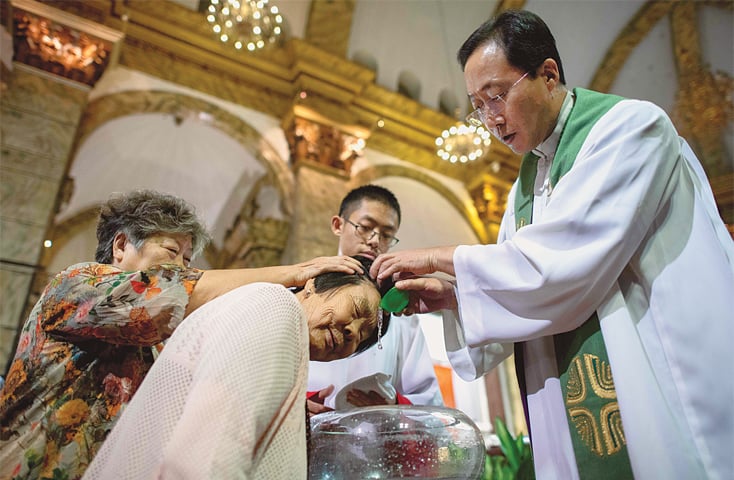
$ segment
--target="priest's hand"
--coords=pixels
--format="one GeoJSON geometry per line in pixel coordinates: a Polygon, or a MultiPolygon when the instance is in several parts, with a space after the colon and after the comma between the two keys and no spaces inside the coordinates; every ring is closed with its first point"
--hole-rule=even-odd
{"type": "Polygon", "coordinates": [[[402,315],[411,315],[415,313],[427,313],[445,309],[453,310],[457,308],[458,304],[455,296],[454,285],[446,279],[433,277],[414,277],[406,279],[400,280],[394,284],[398,290],[410,291],[410,299],[407,307],[398,314],[402,315]]]}
{"type": "Polygon", "coordinates": [[[389,277],[402,278],[408,275],[424,275],[439,272],[454,275],[453,254],[456,247],[437,247],[421,249],[407,250],[382,254],[376,258],[370,270],[371,276],[379,281],[389,277]]]}

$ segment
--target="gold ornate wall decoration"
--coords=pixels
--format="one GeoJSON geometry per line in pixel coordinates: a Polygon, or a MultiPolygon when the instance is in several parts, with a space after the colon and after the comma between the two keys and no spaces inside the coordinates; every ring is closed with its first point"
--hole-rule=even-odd
{"type": "Polygon", "coordinates": [[[734,88],[732,78],[725,73],[711,71],[702,61],[698,31],[698,8],[717,8],[734,9],[734,3],[728,0],[708,0],[699,2],[683,1],[648,1],[639,10],[634,17],[615,39],[596,72],[588,88],[607,93],[632,52],[662,18],[670,17],[673,35],[674,55],[678,72],[678,90],[672,118],[680,134],[687,139],[706,168],[721,215],[730,226],[730,231],[734,231],[734,205],[731,177],[732,172],[731,159],[732,152],[727,152],[723,138],[724,131],[732,126],[734,105],[732,98],[734,88]]]}
{"type": "Polygon", "coordinates": [[[488,229],[492,225],[499,225],[507,205],[507,197],[512,184],[498,179],[495,175],[484,174],[467,187],[473,201],[479,217],[488,229]]]}
{"type": "Polygon", "coordinates": [[[301,118],[295,118],[291,129],[287,130],[287,137],[291,151],[291,161],[294,166],[300,163],[307,163],[316,164],[336,170],[348,177],[350,173],[352,164],[361,154],[361,149],[357,150],[352,147],[357,146],[358,138],[341,132],[336,127],[320,124],[301,118]]]}
{"type": "Polygon", "coordinates": [[[715,74],[703,63],[697,22],[697,6],[689,2],[681,2],[674,7],[671,16],[676,64],[678,72],[679,84],[673,116],[681,133],[693,146],[709,176],[715,177],[732,171],[724,143],[724,134],[734,118],[734,104],[732,104],[732,78],[722,72],[715,74]]]}
{"type": "Polygon", "coordinates": [[[90,86],[94,85],[109,66],[116,61],[120,44],[125,34],[105,26],[31,0],[11,0],[14,60],[64,78],[90,86]]]}
{"type": "MultiPolygon", "coordinates": [[[[284,131],[289,144],[291,156],[291,166],[296,169],[302,164],[308,164],[347,178],[351,175],[351,167],[355,160],[362,156],[369,133],[367,129],[352,125],[341,125],[297,103],[293,108],[292,112],[283,122],[284,131]]],[[[302,91],[302,97],[308,95],[302,91]]]]}

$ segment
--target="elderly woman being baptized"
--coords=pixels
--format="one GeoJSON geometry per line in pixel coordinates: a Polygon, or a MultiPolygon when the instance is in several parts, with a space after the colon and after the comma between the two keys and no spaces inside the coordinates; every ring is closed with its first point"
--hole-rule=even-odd
{"type": "Polygon", "coordinates": [[[372,346],[388,325],[379,308],[380,291],[368,274],[370,259],[328,256],[295,265],[252,269],[200,270],[189,266],[190,260],[203,249],[209,237],[191,207],[179,198],[150,191],[138,191],[112,198],[102,206],[97,231],[97,263],[77,264],[58,274],[46,288],[21,332],[16,353],[0,397],[0,478],[186,478],[197,479],[230,478],[306,479],[306,431],[305,398],[308,360],[329,361],[349,356],[372,346]],[[154,363],[155,346],[165,341],[165,346],[154,363]]]}

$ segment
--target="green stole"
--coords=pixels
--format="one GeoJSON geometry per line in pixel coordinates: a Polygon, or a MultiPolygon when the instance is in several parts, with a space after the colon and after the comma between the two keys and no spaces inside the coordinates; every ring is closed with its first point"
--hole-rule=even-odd
{"type": "MultiPolygon", "coordinates": [[[[575,330],[555,335],[554,342],[558,371],[580,478],[597,480],[633,478],[610,366],[597,315],[595,311],[588,320],[575,330]]],[[[550,184],[553,189],[560,178],[572,168],[576,157],[594,124],[623,98],[577,88],[575,92],[575,103],[560,137],[550,174],[550,184]]],[[[538,156],[528,152],[522,159],[514,205],[517,230],[532,222],[534,191],[538,156]]],[[[515,350],[521,389],[525,390],[521,344],[515,350]]]]}

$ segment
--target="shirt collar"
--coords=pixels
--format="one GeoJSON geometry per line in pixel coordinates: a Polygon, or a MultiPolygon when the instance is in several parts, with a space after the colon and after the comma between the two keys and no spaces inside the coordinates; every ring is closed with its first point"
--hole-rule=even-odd
{"type": "Polygon", "coordinates": [[[550,136],[534,149],[531,151],[540,158],[551,159],[554,157],[563,129],[572,109],[574,103],[575,97],[572,91],[568,90],[565,98],[561,107],[557,122],[553,131],[550,136]]]}

